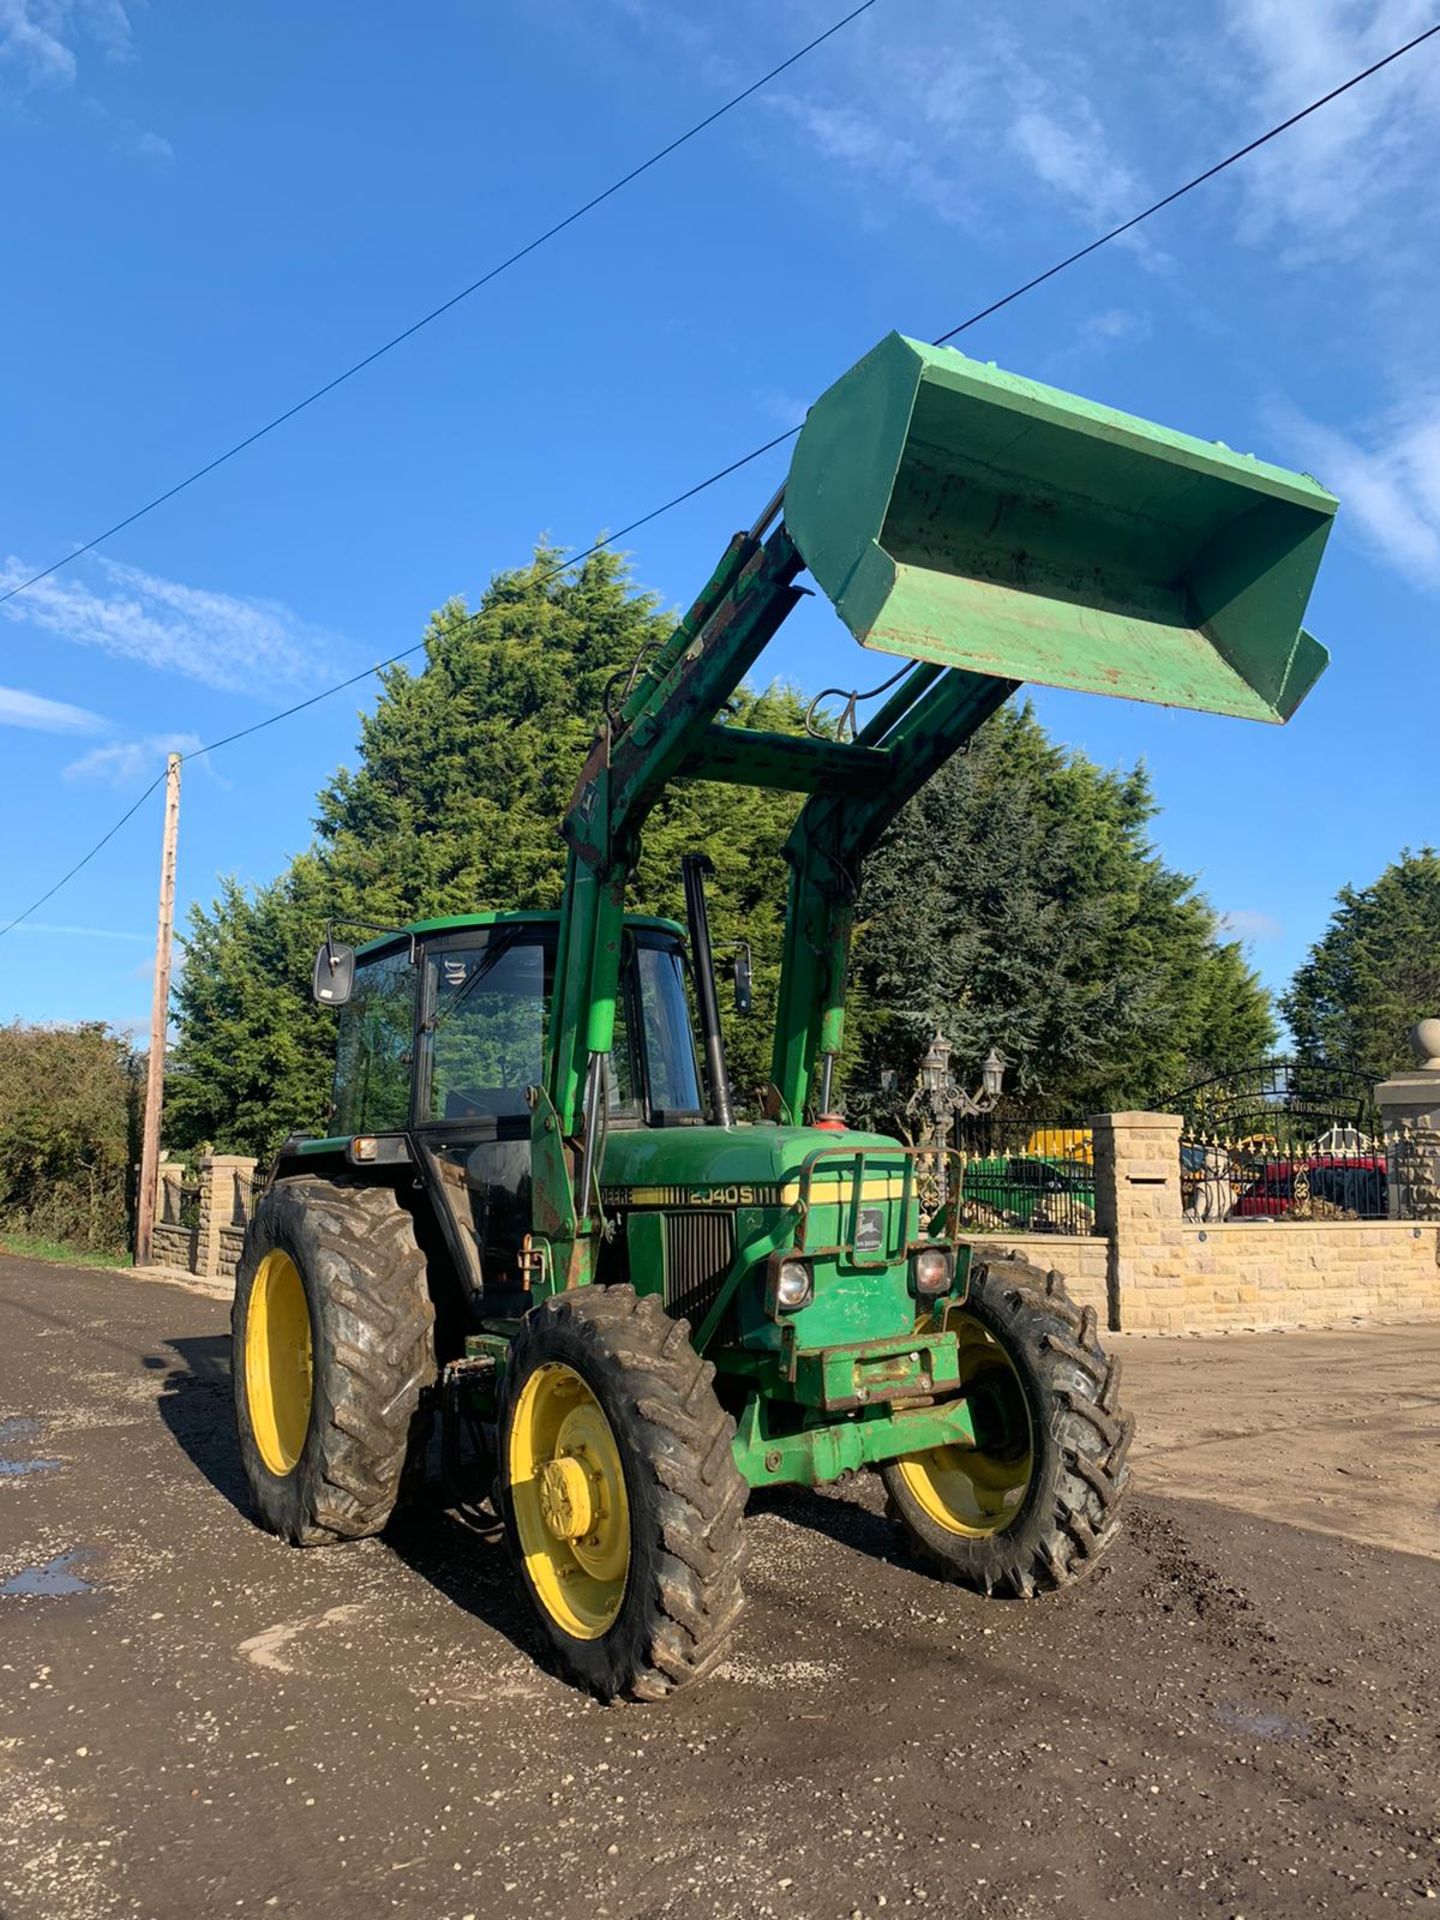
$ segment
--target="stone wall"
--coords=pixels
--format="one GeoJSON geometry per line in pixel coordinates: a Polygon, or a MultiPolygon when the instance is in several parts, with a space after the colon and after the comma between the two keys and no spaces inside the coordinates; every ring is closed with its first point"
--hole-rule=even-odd
{"type": "Polygon", "coordinates": [[[231,1226],[220,1229],[217,1253],[217,1276],[223,1279],[233,1279],[238,1265],[245,1237],[245,1228],[231,1226]]]}
{"type": "Polygon", "coordinates": [[[154,1263],[160,1266],[194,1271],[198,1248],[198,1233],[193,1229],[188,1229],[172,1223],[157,1220],[152,1231],[152,1248],[154,1263]]]}
{"type": "MultiPolygon", "coordinates": [[[[1080,1306],[1093,1306],[1101,1327],[1109,1325],[1108,1267],[1109,1263],[1109,1241],[1099,1236],[1084,1237],[1050,1234],[1011,1235],[999,1234],[992,1239],[996,1251],[1014,1251],[1043,1270],[1057,1269],[1064,1276],[1067,1289],[1080,1306]]],[[[985,1240],[976,1242],[978,1252],[991,1243],[989,1235],[985,1240]]]]}
{"type": "Polygon", "coordinates": [[[1327,1326],[1355,1319],[1412,1321],[1440,1317],[1440,1230],[1435,1225],[1382,1221],[1312,1223],[1246,1221],[1201,1228],[1182,1224],[1173,1254],[1152,1277],[1136,1274],[1121,1302],[1121,1326],[1127,1330],[1196,1330],[1294,1325],[1327,1326]]]}
{"type": "Polygon", "coordinates": [[[179,1192],[184,1179],[183,1169],[163,1155],[157,1171],[158,1188],[153,1243],[153,1263],[213,1280],[233,1280],[243,1244],[257,1162],[248,1156],[216,1154],[202,1159],[199,1171],[199,1228],[179,1226],[179,1192]]]}
{"type": "Polygon", "coordinates": [[[233,1279],[242,1245],[249,1211],[251,1186],[257,1163],[253,1157],[215,1154],[201,1160],[200,1224],[197,1273],[209,1279],[233,1279]]]}
{"type": "Polygon", "coordinates": [[[1097,1227],[1105,1233],[1109,1326],[1124,1331],[1199,1331],[1292,1325],[1324,1326],[1358,1318],[1408,1320],[1440,1318],[1440,1224],[1431,1222],[1250,1220],[1201,1226],[1183,1220],[1179,1178],[1180,1117],[1124,1112],[1094,1118],[1097,1227]]]}

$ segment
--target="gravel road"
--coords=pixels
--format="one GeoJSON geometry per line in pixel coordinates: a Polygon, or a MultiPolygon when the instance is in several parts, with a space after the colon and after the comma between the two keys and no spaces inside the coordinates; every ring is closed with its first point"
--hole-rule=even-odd
{"type": "Polygon", "coordinates": [[[1059,1599],[1007,1605],[944,1587],[908,1563],[878,1511],[877,1488],[765,1497],[752,1512],[751,1605],[724,1675],[662,1707],[600,1707],[548,1672],[496,1538],[439,1513],[355,1546],[297,1553],[248,1521],[230,1429],[226,1308],[216,1300],[166,1284],[0,1256],[0,1914],[7,1920],[193,1919],[199,1915],[598,1920],[764,1916],[824,1920],[902,1909],[939,1916],[1286,1916],[1440,1912],[1440,1725],[1440,1327],[1121,1343],[1143,1437],[1126,1538],[1093,1582],[1059,1599]]]}

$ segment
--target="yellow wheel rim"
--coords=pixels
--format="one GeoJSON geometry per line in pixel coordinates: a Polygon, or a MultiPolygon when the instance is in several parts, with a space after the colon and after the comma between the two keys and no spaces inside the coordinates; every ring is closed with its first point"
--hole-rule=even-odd
{"type": "Polygon", "coordinates": [[[930,1519],[950,1533],[966,1538],[986,1538],[1001,1533],[1017,1519],[1029,1490],[1033,1469],[1034,1437],[1029,1407],[1017,1371],[1003,1347],[972,1317],[960,1310],[949,1315],[948,1326],[958,1334],[960,1382],[971,1407],[977,1438],[976,1447],[946,1446],[898,1460],[897,1467],[904,1485],[930,1519]]]}
{"type": "Polygon", "coordinates": [[[252,1288],[246,1320],[244,1367],[246,1396],[252,1430],[264,1464],[275,1476],[286,1477],[298,1463],[309,1429],[313,1397],[312,1337],[308,1304],[299,1271],[288,1254],[274,1250],[263,1257],[252,1288]]]}
{"type": "Polygon", "coordinates": [[[575,1639],[598,1640],[613,1624],[624,1596],[630,1561],[630,1518],[621,1455],[612,1428],[594,1392],[578,1372],[559,1362],[538,1366],[523,1385],[511,1423],[507,1463],[510,1492],[522,1556],[534,1592],[553,1621],[575,1639]]]}

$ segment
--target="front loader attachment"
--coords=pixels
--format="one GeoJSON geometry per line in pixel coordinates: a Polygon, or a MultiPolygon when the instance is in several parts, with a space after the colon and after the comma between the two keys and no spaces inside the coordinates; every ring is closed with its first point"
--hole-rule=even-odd
{"type": "Polygon", "coordinates": [[[928,347],[893,333],[827,391],[810,410],[795,451],[785,494],[785,523],[807,566],[857,640],[868,647],[990,675],[1270,721],[1287,720],[1324,668],[1329,655],[1300,625],[1338,502],[1313,480],[976,362],[952,349],[928,347]]]}

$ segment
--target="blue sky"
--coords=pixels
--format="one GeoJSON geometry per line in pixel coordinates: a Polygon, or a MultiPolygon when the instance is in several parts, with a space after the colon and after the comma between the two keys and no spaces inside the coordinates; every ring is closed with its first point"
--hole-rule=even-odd
{"type": "MultiPolygon", "coordinates": [[[[773,434],[888,329],[934,335],[1427,25],[1431,0],[1216,0],[1171,13],[1124,0],[1032,0],[988,11],[946,0],[881,0],[866,17],[601,210],[294,423],[102,549],[0,609],[0,922],[46,887],[153,778],[166,750],[229,732],[417,640],[430,609],[523,559],[539,534],[579,548],[773,434]]],[[[330,376],[717,105],[844,10],[839,0],[528,0],[197,7],[174,0],[0,0],[0,167],[8,230],[0,334],[0,570],[13,579],[67,551],[330,376]]],[[[1209,187],[964,337],[968,353],[1318,475],[1344,502],[1308,622],[1334,654],[1332,669],[1285,731],[1076,696],[1037,696],[1052,731],[1109,765],[1147,758],[1161,807],[1155,843],[1199,881],[1277,986],[1324,927],[1338,885],[1369,882],[1402,847],[1433,840],[1440,527],[1439,43],[1432,43],[1209,187]]],[[[158,794],[84,875],[0,944],[0,1018],[145,1020],[160,814],[158,794]]],[[[263,882],[308,840],[314,792],[353,748],[362,687],[185,771],[180,903],[211,898],[222,873],[263,882]]],[[[780,452],[634,537],[636,579],[681,602],[782,475],[780,452]]],[[[831,618],[812,608],[782,635],[766,667],[806,686],[884,678],[831,618]]]]}

